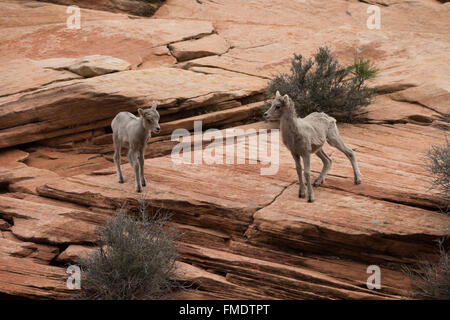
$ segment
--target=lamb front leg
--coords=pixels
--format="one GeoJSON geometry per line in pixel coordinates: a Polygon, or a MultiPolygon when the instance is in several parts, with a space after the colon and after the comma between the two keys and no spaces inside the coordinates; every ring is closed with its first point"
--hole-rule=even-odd
{"type": "Polygon", "coordinates": [[[145,188],[146,184],[146,179],[144,173],[144,150],[141,150],[139,154],[140,172],[141,183],[145,188]]]}
{"type": "Polygon", "coordinates": [[[314,192],[311,184],[310,177],[310,155],[309,153],[302,156],[303,160],[304,168],[304,174],[306,183],[308,190],[308,202],[313,202],[314,200],[314,192]]]}
{"type": "Polygon", "coordinates": [[[305,186],[303,182],[302,173],[302,166],[300,161],[300,157],[296,155],[292,154],[293,157],[295,161],[296,167],[297,172],[299,181],[299,198],[305,198],[305,186]]]}
{"type": "Polygon", "coordinates": [[[130,150],[128,154],[128,158],[131,165],[134,171],[135,175],[135,191],[139,193],[142,192],[142,186],[140,176],[140,165],[138,160],[137,157],[136,151],[132,150],[130,150]]]}

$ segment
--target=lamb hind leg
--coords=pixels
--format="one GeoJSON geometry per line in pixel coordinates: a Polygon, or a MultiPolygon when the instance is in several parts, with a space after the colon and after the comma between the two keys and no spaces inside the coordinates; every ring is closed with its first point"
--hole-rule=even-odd
{"type": "Polygon", "coordinates": [[[114,148],[115,152],[114,153],[114,162],[116,167],[118,182],[120,183],[124,183],[124,179],[122,173],[120,165],[121,163],[121,145],[119,141],[116,137],[113,136],[114,148]]]}
{"type": "Polygon", "coordinates": [[[327,174],[331,167],[332,163],[332,161],[323,150],[324,149],[319,149],[316,154],[322,161],[323,163],[323,168],[318,178],[314,181],[313,186],[317,187],[321,185],[325,180],[327,174]]]}
{"type": "Polygon", "coordinates": [[[303,158],[304,170],[304,175],[306,184],[308,191],[308,202],[314,202],[314,193],[313,189],[311,185],[310,176],[310,154],[305,154],[301,157],[303,158]]]}
{"type": "Polygon", "coordinates": [[[147,183],[146,182],[145,176],[144,173],[144,150],[141,150],[139,153],[139,157],[140,171],[141,185],[145,187],[147,183]]]}
{"type": "Polygon", "coordinates": [[[347,147],[342,140],[339,135],[336,127],[336,130],[332,132],[328,138],[328,143],[342,152],[343,152],[350,161],[352,165],[354,173],[354,183],[358,185],[362,182],[361,181],[362,176],[359,170],[355,155],[354,154],[353,150],[347,147]]]}

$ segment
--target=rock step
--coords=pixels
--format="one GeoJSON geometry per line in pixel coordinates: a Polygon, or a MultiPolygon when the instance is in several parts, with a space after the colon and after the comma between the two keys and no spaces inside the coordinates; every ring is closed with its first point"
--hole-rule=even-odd
{"type": "Polygon", "coordinates": [[[194,121],[201,121],[201,122],[205,129],[214,126],[220,129],[227,125],[234,125],[235,126],[241,122],[253,122],[261,117],[263,113],[263,104],[260,102],[256,102],[247,105],[234,107],[229,109],[213,112],[191,117],[177,120],[165,123],[161,126],[162,134],[170,134],[177,129],[185,129],[189,131],[194,130],[194,121]]]}
{"type": "MultiPolygon", "coordinates": [[[[224,276],[223,276],[209,272],[204,269],[179,261],[176,264],[177,269],[175,273],[175,280],[177,280],[188,285],[192,285],[198,291],[202,293],[206,293],[210,296],[212,296],[216,299],[240,299],[244,300],[253,299],[257,300],[264,299],[274,299],[264,292],[262,292],[256,288],[248,287],[231,282],[224,276]]],[[[190,293],[186,292],[183,299],[196,299],[197,296],[190,293]]]]}
{"type": "Polygon", "coordinates": [[[40,264],[47,265],[59,254],[59,248],[54,246],[48,245],[38,244],[31,242],[24,242],[18,239],[12,232],[4,230],[0,230],[0,254],[7,255],[14,257],[28,259],[40,264]]]}
{"type": "MultiPolygon", "coordinates": [[[[285,265],[278,262],[271,262],[227,252],[206,248],[202,246],[187,244],[179,244],[179,250],[183,261],[216,272],[225,273],[227,281],[243,286],[253,288],[275,298],[284,299],[318,299],[323,298],[352,299],[397,298],[399,297],[385,292],[375,293],[365,287],[365,282],[361,281],[358,285],[352,284],[324,273],[311,270],[300,266],[294,267],[285,265]]],[[[367,275],[362,272],[361,279],[367,275]]]]}
{"type": "MultiPolygon", "coordinates": [[[[175,129],[185,129],[189,131],[193,131],[195,121],[201,121],[203,131],[210,128],[215,128],[220,129],[230,127],[234,127],[239,124],[255,122],[261,118],[263,112],[263,103],[256,102],[245,105],[241,105],[239,101],[227,101],[214,107],[220,111],[205,112],[199,115],[189,116],[179,119],[167,122],[161,122],[161,132],[158,136],[150,137],[146,151],[146,158],[161,156],[169,154],[174,146],[179,142],[170,142],[171,134],[175,129]]],[[[79,153],[93,153],[108,154],[114,152],[111,133],[102,134],[97,131],[88,131],[74,135],[58,137],[53,139],[49,139],[37,142],[40,144],[60,148],[64,151],[71,151],[79,153]],[[80,142],[70,143],[80,139],[80,142]]],[[[107,158],[112,162],[112,156],[107,158]]]]}
{"type": "MultiPolygon", "coordinates": [[[[184,236],[182,241],[177,244],[182,261],[177,262],[177,267],[175,279],[191,285],[204,292],[230,298],[245,298],[245,294],[260,299],[286,298],[293,299],[342,298],[352,299],[359,298],[382,299],[391,299],[405,296],[411,285],[408,278],[402,272],[383,267],[383,285],[382,290],[374,292],[366,288],[367,274],[367,265],[334,258],[318,257],[304,257],[297,255],[290,255],[253,246],[239,242],[233,242],[231,246],[225,250],[215,248],[204,239],[197,238],[197,243],[184,243],[184,236]]],[[[85,257],[87,253],[92,252],[93,248],[76,245],[71,245],[58,257],[58,261],[69,263],[76,263],[76,259],[81,256],[85,257]]]]}
{"type": "MultiPolygon", "coordinates": [[[[75,3],[80,7],[94,10],[110,11],[109,12],[130,14],[138,16],[149,17],[153,15],[157,10],[166,0],[148,0],[144,1],[136,0],[112,0],[101,1],[83,0],[79,0],[75,3]]],[[[64,5],[73,5],[73,0],[45,0],[48,2],[64,5]]]]}
{"type": "MultiPolygon", "coordinates": [[[[226,172],[201,166],[197,170],[173,171],[173,164],[169,157],[157,158],[167,163],[168,167],[164,165],[158,167],[153,165],[147,172],[151,173],[148,177],[152,187],[147,190],[147,197],[154,206],[163,207],[177,213],[173,218],[175,222],[197,226],[210,226],[216,229],[223,229],[229,234],[242,236],[251,221],[253,212],[257,209],[271,202],[273,198],[283,189],[285,183],[266,178],[261,182],[260,177],[248,174],[240,174],[232,177],[226,172]],[[230,192],[225,193],[221,192],[226,186],[230,192]],[[250,200],[246,203],[241,202],[242,197],[250,200]],[[251,182],[253,189],[244,186],[251,182]]],[[[111,210],[118,209],[127,198],[131,209],[137,209],[138,203],[132,184],[134,183],[128,165],[123,166],[127,186],[125,190],[116,181],[114,169],[105,170],[105,175],[82,175],[47,183],[37,189],[38,193],[43,196],[111,210]],[[66,193],[70,189],[70,194],[66,193]]]]}
{"type": "Polygon", "coordinates": [[[151,69],[123,71],[86,79],[57,82],[40,89],[27,93],[17,94],[0,99],[0,148],[47,139],[109,126],[113,117],[120,111],[136,112],[138,107],[146,107],[154,100],[159,101],[159,113],[163,116],[234,100],[238,100],[261,93],[265,90],[266,81],[258,78],[242,75],[203,74],[177,68],[161,67],[151,69]],[[192,87],[191,83],[197,84],[192,87]]]}
{"type": "Polygon", "coordinates": [[[80,210],[31,201],[2,196],[0,196],[0,215],[6,219],[13,221],[10,231],[20,240],[25,241],[55,245],[64,245],[76,243],[85,243],[94,242],[98,239],[95,232],[96,226],[105,220],[107,216],[85,210],[80,210]]]}
{"type": "Polygon", "coordinates": [[[6,255],[0,252],[0,292],[5,293],[14,297],[37,299],[67,299],[74,293],[66,287],[65,281],[67,278],[66,269],[59,267],[40,264],[27,259],[6,255]]]}
{"type": "Polygon", "coordinates": [[[450,218],[436,212],[421,209],[372,199],[365,197],[326,188],[316,190],[316,197],[321,199],[308,206],[300,206],[294,201],[289,201],[298,195],[298,186],[294,185],[289,187],[271,204],[255,213],[253,224],[245,233],[250,242],[258,245],[263,242],[272,248],[281,248],[314,253],[349,257],[370,263],[387,262],[411,263],[419,256],[424,257],[434,253],[436,245],[433,241],[448,234],[450,225],[450,218]]]}
{"type": "MultiPolygon", "coordinates": [[[[113,143],[112,142],[111,134],[105,134],[105,132],[111,132],[110,123],[103,128],[81,132],[78,133],[41,140],[36,144],[67,149],[69,145],[80,142],[88,142],[94,145],[100,145],[113,143]]],[[[205,114],[228,109],[242,106],[242,102],[235,100],[231,100],[207,106],[172,114],[164,116],[160,119],[160,124],[167,123],[183,118],[187,118],[198,115],[205,114]]],[[[159,141],[158,137],[162,137],[160,135],[155,137],[150,141],[159,141]]]]}

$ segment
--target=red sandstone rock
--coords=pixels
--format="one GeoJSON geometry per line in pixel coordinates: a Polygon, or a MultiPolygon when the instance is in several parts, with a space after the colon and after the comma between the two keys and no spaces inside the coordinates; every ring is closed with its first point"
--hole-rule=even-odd
{"type": "MultiPolygon", "coordinates": [[[[148,156],[166,155],[176,142],[166,142],[172,129],[181,128],[192,129],[193,120],[202,120],[206,127],[231,126],[261,112],[260,101],[268,79],[277,73],[287,71],[293,52],[309,57],[320,46],[329,45],[341,63],[350,63],[357,48],[380,69],[380,76],[370,84],[380,94],[368,109],[368,124],[339,125],[345,143],[354,149],[363,175],[363,185],[353,186],[351,165],[342,153],[325,145],[325,150],[334,162],[325,184],[316,189],[316,203],[310,204],[297,197],[297,176],[290,153],[281,145],[279,171],[273,176],[259,176],[264,163],[249,164],[249,154],[238,156],[247,163],[240,165],[175,165],[168,156],[146,160],[147,194],[151,206],[168,208],[174,212],[171,222],[183,235],[177,244],[180,252],[176,279],[199,287],[168,297],[230,299],[391,299],[406,298],[411,284],[399,267],[434,253],[434,240],[449,234],[450,220],[434,210],[440,203],[429,190],[429,175],[423,168],[423,154],[433,144],[443,143],[445,135],[437,127],[445,128],[449,110],[448,5],[422,0],[412,2],[368,1],[382,6],[382,29],[370,30],[366,28],[368,2],[318,0],[313,3],[279,0],[261,3],[243,0],[221,1],[168,0],[151,20],[82,8],[82,29],[68,30],[66,7],[40,2],[0,1],[0,74],[0,148],[36,141],[49,147],[32,144],[22,149],[1,149],[0,157],[0,292],[19,297],[42,298],[66,298],[70,293],[65,286],[65,269],[51,265],[59,251],[56,246],[68,246],[57,258],[59,262],[69,262],[93,249],[89,245],[97,239],[95,228],[127,200],[130,210],[138,206],[130,164],[123,164],[126,184],[118,185],[111,161],[111,138],[108,129],[112,117],[119,111],[133,111],[154,99],[158,100],[165,136],[152,137],[148,156]],[[133,69],[86,79],[66,70],[76,59],[93,55],[104,55],[128,61],[133,69]],[[382,291],[366,290],[368,264],[380,265],[382,272],[382,291]]],[[[135,1],[98,1],[82,0],[80,6],[133,13],[142,6],[129,7],[135,1]]],[[[260,123],[239,127],[243,129],[276,129],[277,123],[260,123]]],[[[312,157],[312,176],[317,175],[321,168],[320,159],[312,157]]],[[[255,150],[256,146],[246,144],[245,150],[255,150]]],[[[229,138],[240,133],[228,133],[229,138]]]]}
{"type": "Polygon", "coordinates": [[[0,2],[1,15],[0,20],[0,25],[8,27],[8,30],[2,28],[0,32],[0,44],[2,51],[1,63],[15,59],[29,58],[35,60],[40,60],[50,58],[79,58],[94,54],[106,55],[125,60],[135,66],[148,60],[159,60],[153,62],[153,66],[159,66],[173,60],[163,57],[158,57],[152,53],[152,49],[175,42],[210,34],[215,30],[209,21],[187,21],[164,19],[131,19],[126,15],[85,9],[81,10],[81,29],[68,29],[66,24],[69,14],[65,12],[68,7],[40,2],[33,6],[31,1],[27,3],[7,2],[0,2]]]}
{"type": "Polygon", "coordinates": [[[179,62],[181,61],[190,60],[206,56],[215,55],[220,55],[225,53],[229,50],[229,45],[224,39],[214,33],[213,35],[197,39],[186,41],[174,43],[168,46],[171,51],[172,55],[176,57],[179,62]]]}
{"type": "Polygon", "coordinates": [[[105,220],[104,216],[97,214],[61,207],[40,203],[17,199],[10,197],[0,196],[0,214],[4,217],[13,220],[13,225],[10,230],[15,236],[22,240],[40,243],[55,244],[64,244],[93,242],[97,240],[96,227],[96,223],[105,220]]]}
{"type": "Polygon", "coordinates": [[[4,254],[0,252],[0,292],[10,295],[10,296],[20,298],[20,297],[36,299],[61,299],[68,298],[75,293],[68,289],[65,282],[68,277],[64,268],[40,264],[28,259],[13,257],[4,254]]]}
{"type": "MultiPolygon", "coordinates": [[[[185,170],[189,165],[179,166],[171,163],[170,157],[157,158],[146,161],[149,184],[147,196],[152,203],[177,211],[174,220],[180,223],[209,228],[217,228],[218,216],[229,223],[221,228],[232,236],[240,235],[238,225],[247,221],[245,212],[252,211],[257,213],[253,217],[255,225],[250,227],[246,234],[253,241],[269,243],[273,242],[313,252],[338,252],[342,255],[357,255],[360,259],[382,261],[404,259],[408,261],[421,251],[426,253],[432,249],[432,240],[448,234],[450,222],[446,216],[430,211],[384,201],[388,199],[394,202],[424,206],[432,208],[437,204],[429,193],[426,175],[421,163],[419,156],[411,157],[411,146],[418,144],[429,145],[441,139],[440,133],[432,128],[424,128],[413,125],[397,125],[390,127],[373,125],[357,127],[343,126],[340,131],[348,145],[365,149],[364,154],[358,148],[356,153],[365,181],[361,186],[353,186],[351,167],[344,155],[329,147],[325,148],[335,162],[323,187],[317,189],[319,201],[309,206],[295,195],[297,177],[290,153],[282,146],[279,172],[267,180],[259,175],[259,166],[219,165],[204,165],[192,170],[185,170]],[[272,183],[275,188],[272,196],[277,195],[276,202],[266,202],[262,196],[271,196],[267,189],[272,183]],[[396,141],[378,139],[385,134],[398,137],[396,141]],[[349,249],[358,244],[368,252],[364,259],[365,251],[349,249]],[[188,217],[187,212],[194,212],[198,202],[204,204],[197,208],[197,214],[188,217]],[[289,244],[288,232],[292,232],[293,243],[289,244]],[[295,221],[299,221],[300,229],[294,231],[295,221]],[[276,219],[265,224],[265,211],[268,219],[276,219]],[[382,233],[385,240],[379,244],[379,237],[382,233]],[[394,151],[400,140],[402,147],[394,151]],[[280,221],[276,222],[278,210],[280,215],[280,221]],[[241,207],[238,203],[245,203],[248,207],[241,207]],[[342,241],[349,241],[344,245],[337,245],[342,241]],[[225,199],[221,190],[227,190],[225,199]],[[233,189],[240,194],[233,196],[233,189]],[[273,232],[269,228],[280,228],[273,232]],[[391,161],[385,161],[386,154],[391,161]],[[214,180],[221,185],[214,186],[214,180]],[[308,235],[309,229],[314,234],[308,235]],[[286,220],[286,228],[282,227],[286,220]]],[[[127,199],[133,205],[132,179],[124,185],[130,190],[123,194],[123,186],[116,184],[114,169],[101,176],[81,176],[44,185],[38,189],[39,194],[60,199],[70,199],[80,204],[111,208],[116,208],[127,199]],[[92,201],[91,193],[97,199],[92,201]]],[[[321,164],[320,160],[313,157],[313,172],[319,172],[321,164]]],[[[124,168],[126,176],[131,176],[131,171],[125,164],[124,168]]],[[[413,151],[425,152],[426,148],[413,151]]]]}
{"type": "Polygon", "coordinates": [[[97,76],[110,73],[123,71],[131,69],[131,65],[127,62],[123,60],[112,57],[105,56],[99,55],[93,55],[74,60],[72,64],[65,66],[68,70],[85,78],[97,76]]]}
{"type": "Polygon", "coordinates": [[[72,244],[74,245],[69,245],[62,253],[58,255],[57,260],[58,262],[65,263],[77,263],[78,259],[81,258],[86,258],[95,250],[93,247],[89,247],[80,245],[78,245],[72,244]]]}
{"type": "Polygon", "coordinates": [[[33,243],[34,242],[23,242],[17,239],[14,235],[10,235],[5,232],[0,237],[0,254],[8,255],[12,257],[25,258],[33,260],[35,262],[47,265],[58,255],[59,251],[57,247],[33,243]]]}

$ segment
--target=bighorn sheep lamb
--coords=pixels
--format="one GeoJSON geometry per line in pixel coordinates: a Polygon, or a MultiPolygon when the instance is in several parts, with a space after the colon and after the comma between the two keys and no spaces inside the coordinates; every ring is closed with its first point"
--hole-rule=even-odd
{"type": "Polygon", "coordinates": [[[140,117],[136,117],[132,113],[126,112],[119,112],[112,121],[111,126],[113,132],[114,154],[114,160],[117,170],[118,182],[123,184],[124,180],[120,166],[121,158],[121,146],[128,147],[128,159],[130,164],[134,170],[136,186],[136,192],[142,192],[142,186],[146,186],[146,180],[144,174],[144,154],[148,139],[151,135],[151,132],[158,134],[160,130],[159,120],[160,116],[156,109],[157,105],[153,100],[151,108],[145,109],[138,108],[138,113],[140,117]]]}
{"type": "Polygon", "coordinates": [[[287,94],[282,97],[278,90],[269,110],[263,115],[267,119],[280,119],[280,129],[283,142],[290,151],[295,161],[299,182],[299,198],[305,198],[305,186],[302,179],[302,169],[300,158],[303,157],[304,171],[304,175],[308,191],[308,202],[314,202],[314,193],[310,181],[310,155],[315,152],[323,163],[323,168],[319,176],[314,182],[314,186],[320,186],[325,180],[326,175],[331,167],[332,161],[322,149],[323,145],[325,141],[345,154],[350,161],[352,165],[354,173],[354,184],[360,184],[362,176],[358,168],[354,152],[344,144],[340,137],[336,124],[336,120],[324,113],[314,112],[303,118],[298,118],[295,111],[294,103],[287,94]]]}

